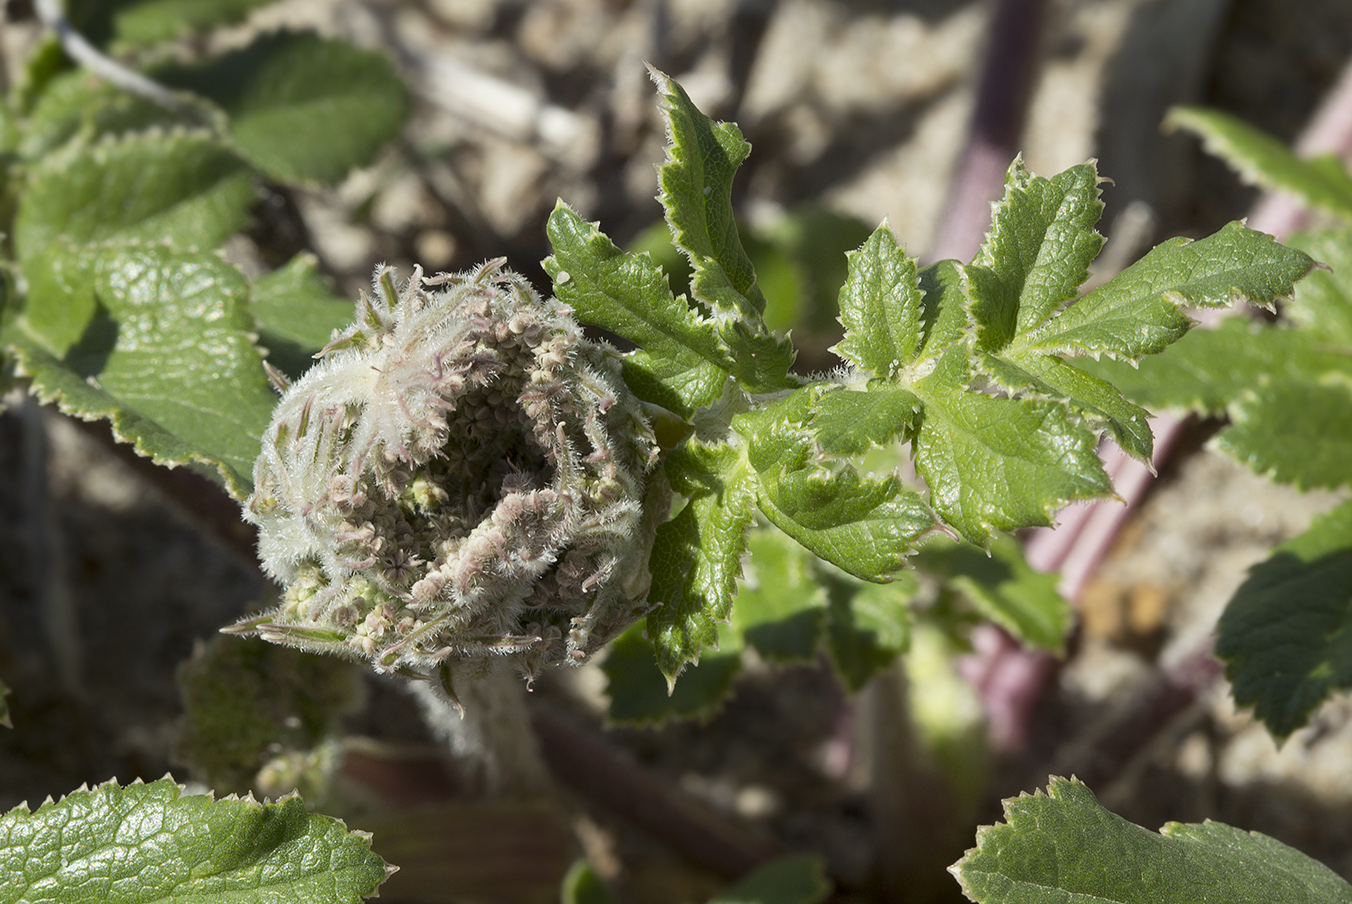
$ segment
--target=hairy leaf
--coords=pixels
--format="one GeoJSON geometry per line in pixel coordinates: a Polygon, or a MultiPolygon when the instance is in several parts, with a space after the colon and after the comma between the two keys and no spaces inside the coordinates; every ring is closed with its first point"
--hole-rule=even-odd
{"type": "Polygon", "coordinates": [[[922,409],[919,399],[910,391],[895,385],[873,384],[863,391],[840,390],[827,392],[809,391],[814,397],[808,428],[826,453],[860,455],[875,447],[912,436],[922,409]]]}
{"type": "Polygon", "coordinates": [[[1313,710],[1334,691],[1352,688],[1352,503],[1345,503],[1314,521],[1306,532],[1274,549],[1271,558],[1253,567],[1221,617],[1216,652],[1227,664],[1227,672],[1238,704],[1251,708],[1277,738],[1285,738],[1305,724],[1313,710]]]}
{"type": "Polygon", "coordinates": [[[714,312],[720,336],[732,351],[740,381],[751,392],[773,391],[798,385],[787,373],[795,354],[789,341],[768,331],[761,316],[766,302],[738,233],[730,199],[733,175],[751,149],[735,124],[713,122],[696,108],[682,88],[665,75],[650,67],[668,129],[667,161],[659,168],[660,198],[676,244],[689,258],[693,274],[691,288],[694,298],[714,312]]]}
{"type": "Polygon", "coordinates": [[[1055,778],[1046,793],[1005,800],[1005,823],[979,829],[976,846],[951,868],[968,897],[980,904],[1066,904],[1070,902],[1110,901],[1119,904],[1200,904],[1222,900],[1230,904],[1329,904],[1352,901],[1352,887],[1326,867],[1267,836],[1215,822],[1196,824],[1167,823],[1158,834],[1129,822],[1104,809],[1082,782],[1055,778]]]}
{"type": "Polygon", "coordinates": [[[1352,220],[1352,176],[1339,159],[1331,155],[1308,159],[1299,158],[1277,139],[1227,114],[1198,108],[1176,107],[1169,112],[1165,125],[1198,134],[1207,151],[1228,163],[1244,181],[1268,190],[1286,191],[1308,206],[1352,220]]]}
{"type": "MultiPolygon", "coordinates": [[[[145,245],[102,245],[60,255],[56,267],[83,274],[93,311],[72,344],[56,340],[29,315],[8,322],[2,338],[42,399],[83,420],[110,418],[115,435],[160,463],[200,465],[217,474],[235,498],[247,497],[262,435],[276,401],[249,335],[253,325],[246,308],[247,287],[242,274],[213,255],[145,245]]],[[[61,305],[61,297],[44,297],[44,304],[61,305]]]]}
{"type": "Polygon", "coordinates": [[[933,372],[915,383],[913,388],[924,404],[924,414],[914,443],[917,470],[929,486],[932,504],[941,517],[971,542],[984,546],[995,531],[1050,524],[1053,511],[1068,502],[1111,494],[1112,486],[1096,453],[1097,439],[1092,432],[1075,423],[1065,408],[1059,403],[990,396],[966,390],[966,359],[960,347],[952,349],[933,372]]]}
{"type": "Polygon", "coordinates": [[[227,148],[206,134],[181,132],[133,135],[88,146],[73,146],[44,160],[34,168],[18,208],[13,235],[20,263],[24,264],[62,238],[74,245],[110,240],[166,241],[180,248],[215,247],[244,224],[254,197],[253,179],[246,165],[227,148]]]}
{"type": "Polygon", "coordinates": [[[281,181],[332,184],[345,176],[352,168],[370,163],[379,149],[397,135],[411,105],[404,84],[385,56],[306,32],[277,32],[260,35],[251,44],[204,63],[158,70],[157,77],[169,86],[192,91],[212,100],[229,114],[232,146],[267,176],[281,181]]]}
{"type": "Polygon", "coordinates": [[[298,796],[267,805],[245,800],[187,796],[168,778],[119,788],[115,782],[73,792],[57,802],[48,801],[32,812],[22,804],[0,818],[0,903],[95,904],[261,904],[282,900],[332,904],[354,904],[374,894],[391,869],[370,850],[369,836],[347,831],[342,821],[308,813],[298,796]]]}
{"type": "Polygon", "coordinates": [[[683,509],[672,519],[659,527],[650,560],[653,579],[648,601],[659,606],[648,618],[648,636],[656,648],[659,666],[671,683],[687,662],[697,661],[703,648],[713,646],[718,638],[717,623],[728,618],[741,568],[741,558],[746,549],[746,533],[752,522],[757,480],[754,473],[740,451],[726,444],[708,445],[692,438],[670,454],[665,471],[674,491],[688,499],[683,509]]]}
{"type": "Polygon", "coordinates": [[[1019,333],[1025,333],[1046,322],[1059,307],[1076,295],[1080,284],[1088,277],[1088,266],[1102,246],[1103,239],[1094,229],[1103,208],[1098,196],[1098,178],[1092,163],[1073,167],[1051,179],[1030,175],[1018,157],[1007,171],[1004,198],[995,205],[991,232],[967,270],[973,302],[970,309],[977,331],[977,346],[988,351],[1000,350],[1019,333]]]}
{"type": "Polygon", "coordinates": [[[897,370],[914,359],[920,344],[921,294],[915,261],[906,256],[885,222],[872,235],[861,248],[848,254],[848,275],[840,294],[840,319],[847,335],[835,348],[836,353],[870,374],[888,379],[894,378],[897,370]]]}
{"type": "Polygon", "coordinates": [[[824,865],[819,856],[808,854],[795,854],[781,857],[759,867],[714,897],[708,904],[823,904],[831,894],[832,884],[826,877],[824,865]]]}
{"type": "Polygon", "coordinates": [[[574,309],[580,319],[609,330],[641,347],[625,357],[625,380],[640,397],[689,419],[695,410],[718,401],[733,363],[712,322],[703,317],[682,297],[674,298],[663,274],[646,255],[621,252],[593,223],[585,223],[572,209],[560,201],[547,223],[547,233],[555,253],[543,263],[553,282],[556,296],[574,309]]]}
{"type": "Polygon", "coordinates": [[[1019,337],[1010,353],[1033,352],[1096,356],[1102,354],[1134,361],[1147,354],[1157,353],[1182,336],[1191,325],[1178,306],[1223,307],[1241,301],[1265,307],[1291,294],[1295,283],[1309,272],[1314,262],[1302,252],[1280,245],[1271,237],[1232,222],[1210,237],[1194,241],[1175,238],[1155,247],[1140,260],[1060,313],[1019,337]]]}

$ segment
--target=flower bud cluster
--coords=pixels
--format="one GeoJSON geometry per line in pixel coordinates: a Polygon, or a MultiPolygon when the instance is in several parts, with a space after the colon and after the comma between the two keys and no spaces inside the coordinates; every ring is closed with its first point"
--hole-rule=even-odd
{"type": "Polygon", "coordinates": [[[424,278],[419,269],[401,289],[389,268],[377,269],[373,294],[358,301],[356,323],[322,351],[320,362],[284,393],[265,436],[244,518],[258,526],[260,559],[285,590],[279,607],[238,627],[275,642],[368,659],[378,668],[427,676],[444,663],[507,655],[529,676],[548,664],[580,662],[645,612],[654,519],[642,510],[645,482],[658,451],[649,425],[621,378],[618,353],[583,336],[566,305],[539,297],[524,279],[494,261],[465,273],[424,278]]]}

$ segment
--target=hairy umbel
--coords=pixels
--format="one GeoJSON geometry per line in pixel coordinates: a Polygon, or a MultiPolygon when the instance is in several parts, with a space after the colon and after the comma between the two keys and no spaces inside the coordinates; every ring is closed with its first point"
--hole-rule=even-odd
{"type": "Polygon", "coordinates": [[[423,675],[467,659],[509,656],[530,676],[547,664],[579,662],[644,613],[654,518],[642,505],[646,478],[657,453],[650,427],[622,380],[616,351],[585,338],[565,305],[540,298],[523,278],[492,261],[471,272],[425,278],[419,269],[400,290],[390,269],[376,269],[373,297],[362,294],[355,324],[332,340],[316,366],[285,391],[264,439],[244,517],[259,527],[259,550],[265,569],[286,588],[279,608],[237,626],[273,642],[367,658],[379,669],[423,675]]]}

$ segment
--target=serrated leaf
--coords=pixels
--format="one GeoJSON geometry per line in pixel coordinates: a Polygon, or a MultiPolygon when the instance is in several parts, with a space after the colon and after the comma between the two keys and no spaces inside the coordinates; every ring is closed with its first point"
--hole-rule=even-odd
{"type": "Polygon", "coordinates": [[[826,877],[824,865],[820,857],[810,854],[795,854],[781,857],[759,867],[714,897],[708,904],[822,904],[831,895],[833,885],[826,877]]]}
{"type": "Polygon", "coordinates": [[[353,904],[375,894],[389,869],[370,849],[369,837],[349,832],[341,821],[308,813],[298,796],[270,804],[234,799],[214,801],[204,796],[187,796],[168,778],[119,788],[115,782],[71,793],[58,802],[47,801],[32,813],[22,804],[0,818],[0,903],[127,904],[255,904],[283,900],[330,904],[353,904]]]}
{"type": "Polygon", "coordinates": [[[1328,372],[1320,382],[1264,378],[1227,408],[1232,424],[1216,438],[1216,446],[1255,471],[1281,483],[1290,483],[1301,489],[1336,488],[1352,484],[1352,358],[1343,372],[1328,372]]]}
{"type": "Polygon", "coordinates": [[[664,469],[673,490],[688,500],[677,516],[659,527],[649,563],[653,579],[648,600],[659,607],[647,617],[647,635],[656,648],[658,665],[670,683],[687,663],[698,661],[702,649],[715,645],[718,637],[717,623],[727,619],[734,599],[756,492],[756,475],[740,451],[726,444],[709,445],[692,438],[670,454],[664,469]]]}
{"type": "Polygon", "coordinates": [[[691,292],[696,300],[708,306],[714,314],[721,340],[731,349],[741,383],[749,392],[770,392],[798,385],[787,373],[795,355],[791,343],[767,330],[762,317],[766,304],[751,261],[741,243],[731,203],[732,179],[751,148],[734,123],[715,123],[698,110],[683,89],[670,78],[650,67],[668,129],[667,161],[659,167],[660,200],[672,232],[674,244],[686,253],[692,268],[691,292]]]}
{"type": "Polygon", "coordinates": [[[1250,708],[1280,740],[1304,725],[1315,708],[1333,692],[1352,688],[1352,503],[1346,503],[1317,518],[1303,534],[1274,548],[1270,558],[1252,568],[1219,621],[1216,654],[1226,662],[1236,702],[1250,708]]]}
{"type": "MultiPolygon", "coordinates": [[[[249,339],[253,324],[245,306],[248,288],[241,274],[215,256],[158,246],[108,245],[67,252],[71,270],[85,274],[94,308],[75,342],[62,349],[27,314],[7,323],[2,338],[42,399],[83,420],[110,418],[115,435],[160,463],[201,465],[219,476],[236,499],[249,495],[253,465],[276,399],[263,372],[260,356],[249,339]]],[[[61,305],[63,299],[50,297],[43,304],[61,305]]]]}
{"type": "Polygon", "coordinates": [[[968,378],[965,352],[957,346],[945,355],[933,372],[912,385],[926,408],[914,443],[916,468],[930,489],[932,505],[942,518],[971,542],[983,546],[995,531],[1050,524],[1053,511],[1071,501],[1108,496],[1113,489],[1096,453],[1097,436],[1075,422],[1060,403],[995,397],[965,390],[968,378]]]}
{"type": "Polygon", "coordinates": [[[837,674],[848,690],[854,692],[861,690],[874,676],[907,650],[910,640],[910,605],[918,589],[918,583],[912,572],[902,573],[895,582],[884,584],[861,582],[838,571],[823,569],[819,577],[827,593],[826,649],[837,674]]]}
{"type": "Polygon", "coordinates": [[[810,662],[816,655],[825,617],[825,595],[817,580],[813,557],[800,545],[776,529],[752,529],[748,538],[749,557],[731,615],[732,629],[766,661],[778,663],[810,662]]]}
{"type": "Polygon", "coordinates": [[[965,544],[936,542],[923,549],[915,559],[915,566],[923,572],[941,574],[952,587],[969,599],[984,616],[1004,628],[1020,642],[1060,654],[1073,619],[1069,605],[1057,590],[1058,575],[1034,571],[1028,564],[1018,543],[1008,536],[998,536],[990,543],[988,552],[965,544]]]}
{"type": "Polygon", "coordinates": [[[1112,384],[1088,373],[1061,359],[1050,355],[1025,355],[1013,360],[993,355],[982,358],[982,368],[1002,389],[1021,396],[1048,399],[1063,402],[1096,431],[1107,430],[1121,449],[1139,460],[1150,464],[1153,450],[1153,437],[1149,424],[1149,412],[1131,402],[1112,384]]]}
{"type": "Polygon", "coordinates": [[[898,368],[912,362],[920,345],[922,291],[919,287],[916,264],[898,244],[889,227],[884,222],[858,250],[849,253],[847,277],[839,295],[840,321],[847,332],[835,349],[836,353],[874,376],[892,380],[898,368]]]}
{"type": "Polygon", "coordinates": [[[34,168],[19,205],[13,234],[18,256],[23,265],[61,239],[76,245],[112,240],[166,241],[179,248],[214,247],[245,224],[254,196],[253,178],[247,166],[227,148],[206,134],[181,132],[134,135],[89,146],[76,146],[44,160],[34,168]]]}
{"type": "Polygon", "coordinates": [[[1308,159],[1299,158],[1279,140],[1225,113],[1197,108],[1177,107],[1170,110],[1165,122],[1166,127],[1180,128],[1201,137],[1205,150],[1230,164],[1245,182],[1266,189],[1290,193],[1310,207],[1352,220],[1352,177],[1341,160],[1331,155],[1308,159]]]}
{"type": "Polygon", "coordinates": [[[899,386],[873,384],[864,391],[841,390],[813,393],[812,409],[807,428],[826,453],[838,455],[862,455],[874,447],[883,446],[900,439],[908,439],[913,435],[921,413],[921,401],[911,392],[899,386]]]}
{"type": "Polygon", "coordinates": [[[1338,344],[1345,348],[1352,347],[1352,229],[1342,228],[1302,233],[1293,238],[1292,243],[1329,268],[1317,268],[1300,284],[1294,297],[1284,310],[1284,315],[1303,328],[1314,331],[1325,342],[1338,344]]]}
{"type": "Polygon", "coordinates": [[[548,219],[547,234],[555,253],[542,264],[554,283],[555,296],[571,307],[582,321],[603,327],[641,347],[624,358],[625,380],[639,397],[688,418],[698,409],[718,401],[733,363],[712,322],[703,317],[683,299],[673,297],[664,275],[647,255],[622,252],[592,223],[587,223],[561,201],[548,219]]]}
{"type": "Polygon", "coordinates": [[[1011,351],[1096,356],[1102,354],[1134,361],[1147,354],[1157,353],[1182,336],[1191,325],[1178,306],[1225,307],[1242,300],[1265,308],[1292,293],[1295,283],[1309,272],[1314,263],[1303,252],[1282,246],[1269,236],[1232,222],[1213,235],[1199,240],[1173,239],[1159,245],[1134,264],[1057,315],[1018,337],[1011,351]]]}
{"type": "Polygon", "coordinates": [[[970,290],[966,270],[959,262],[941,261],[921,269],[918,274],[919,287],[923,295],[921,315],[923,342],[916,360],[923,362],[932,362],[941,356],[954,344],[965,341],[968,319],[967,310],[971,303],[970,290]]]}
{"type": "Polygon", "coordinates": [[[973,302],[970,311],[977,330],[977,346],[988,351],[1000,350],[1016,336],[1044,324],[1063,303],[1073,298],[1088,275],[1088,266],[1102,246],[1103,239],[1094,229],[1104,207],[1098,197],[1098,178],[1092,163],[1073,167],[1050,179],[1030,175],[1019,158],[1015,159],[1006,175],[1004,196],[994,207],[991,231],[967,270],[973,302]]]}
{"type": "Polygon", "coordinates": [[[354,301],[335,297],[318,271],[316,259],[308,253],[301,253],[277,270],[255,281],[249,308],[259,324],[259,343],[268,350],[268,361],[294,380],[304,374],[314,363],[313,355],[328,344],[334,331],[347,327],[353,320],[354,301]]]}
{"type": "Polygon", "coordinates": [[[1158,834],[1133,824],[1102,808],[1088,788],[1075,780],[1053,778],[1046,793],[1005,800],[1006,823],[979,829],[978,844],[951,868],[968,897],[980,904],[1063,904],[1069,902],[1110,901],[1122,904],[1198,904],[1218,900],[1232,904],[1329,904],[1352,901],[1352,886],[1321,864],[1267,836],[1214,822],[1198,824],[1167,823],[1158,834]]]}
{"type": "Polygon", "coordinates": [[[267,176],[286,182],[336,183],[353,168],[368,164],[384,144],[396,137],[411,106],[405,86],[385,56],[311,33],[282,31],[260,35],[250,45],[197,65],[159,69],[156,77],[166,85],[198,93],[219,105],[229,115],[232,146],[267,176]]]}
{"type": "MultiPolygon", "coordinates": [[[[169,130],[183,126],[184,119],[181,113],[173,111],[96,76],[85,68],[56,75],[37,99],[30,114],[23,119],[22,138],[17,143],[17,153],[26,160],[40,161],[69,141],[78,140],[88,143],[105,136],[147,131],[153,128],[169,130]]],[[[223,130],[225,122],[224,115],[206,100],[185,95],[178,98],[179,102],[193,109],[202,123],[217,120],[223,130]]]]}
{"type": "Polygon", "coordinates": [[[734,633],[724,626],[720,632],[720,650],[704,651],[698,662],[687,665],[673,686],[659,667],[659,651],[645,635],[647,631],[644,622],[639,622],[611,643],[600,668],[607,677],[607,695],[611,699],[606,718],[614,724],[657,725],[671,719],[693,718],[708,719],[720,709],[732,691],[733,681],[741,669],[740,649],[734,633]]]}

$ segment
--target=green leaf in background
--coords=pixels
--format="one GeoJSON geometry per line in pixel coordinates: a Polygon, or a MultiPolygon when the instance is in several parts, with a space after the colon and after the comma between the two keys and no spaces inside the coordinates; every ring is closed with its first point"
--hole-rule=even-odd
{"type": "Polygon", "coordinates": [[[659,651],[644,635],[649,630],[641,620],[610,644],[601,667],[607,678],[607,691],[610,701],[607,717],[612,723],[630,725],[657,725],[674,718],[692,718],[707,719],[718,711],[732,692],[733,681],[741,669],[740,646],[727,625],[721,626],[718,632],[720,650],[704,650],[697,663],[686,666],[675,683],[670,682],[656,664],[660,660],[659,651]]]}
{"type": "Polygon", "coordinates": [[[253,324],[246,307],[248,288],[242,274],[212,254],[182,251],[160,245],[98,245],[62,257],[87,278],[93,311],[74,342],[64,348],[26,314],[8,323],[0,339],[12,349],[20,369],[32,378],[33,392],[68,414],[87,420],[110,418],[115,435],[163,465],[197,464],[218,475],[233,496],[242,499],[250,492],[253,463],[276,400],[251,339],[253,324]]]}
{"type": "Polygon", "coordinates": [[[761,316],[767,303],[757,283],[753,266],[741,243],[730,199],[733,175],[751,149],[735,124],[713,122],[697,109],[681,87],[665,75],[649,67],[667,124],[669,137],[667,161],[659,168],[660,197],[677,246],[688,255],[693,273],[691,289],[696,301],[709,306],[719,326],[719,334],[732,351],[740,381],[748,392],[770,392],[798,385],[787,373],[795,354],[789,341],[768,331],[761,316]]]}
{"type": "Polygon", "coordinates": [[[1005,823],[979,829],[976,846],[951,868],[968,897],[979,904],[1067,904],[1071,902],[1115,902],[1119,904],[1200,904],[1223,901],[1227,904],[1335,904],[1352,901],[1352,887],[1325,866],[1265,835],[1214,822],[1195,824],[1167,823],[1158,834],[1131,823],[1102,808],[1088,788],[1077,780],[1052,779],[1047,793],[1005,800],[1005,823]]]}
{"type": "Polygon", "coordinates": [[[259,343],[268,350],[268,361],[293,380],[299,378],[315,363],[313,355],[328,344],[334,330],[346,328],[353,321],[354,301],[334,297],[323,277],[318,273],[316,259],[308,253],[302,253],[277,270],[255,281],[249,307],[259,325],[259,343]]]}
{"type": "Polygon", "coordinates": [[[1104,240],[1094,229],[1104,207],[1098,197],[1098,176],[1092,163],[1075,166],[1050,179],[1029,174],[1020,157],[1008,168],[1003,199],[994,205],[992,227],[972,263],[966,268],[973,301],[970,311],[977,330],[976,343],[982,350],[995,351],[1005,347],[1017,333],[1027,332],[1046,322],[1063,303],[1074,298],[1104,240]]]}
{"type": "Polygon", "coordinates": [[[1228,409],[1233,424],[1216,438],[1216,447],[1251,468],[1255,473],[1269,475],[1274,481],[1291,484],[1302,490],[1318,488],[1335,489],[1352,483],[1352,355],[1342,373],[1330,373],[1331,380],[1319,383],[1259,378],[1258,385],[1240,396],[1228,409]]]}
{"type": "Polygon", "coordinates": [[[688,420],[698,408],[714,404],[722,395],[728,372],[734,368],[730,357],[713,324],[687,303],[684,296],[674,298],[664,275],[646,255],[622,252],[592,223],[584,222],[571,208],[560,202],[549,218],[546,231],[555,253],[543,265],[553,281],[556,296],[571,307],[582,321],[610,330],[640,347],[624,357],[625,381],[641,399],[663,406],[688,420]]]}
{"type": "Polygon", "coordinates": [[[714,897],[708,904],[823,904],[831,894],[833,887],[831,882],[826,878],[824,864],[818,856],[809,854],[797,854],[781,857],[759,867],[714,897]]]}
{"type": "Polygon", "coordinates": [[[572,865],[562,881],[560,892],[561,904],[618,904],[618,898],[587,860],[579,859],[572,865]]]}
{"type": "Polygon", "coordinates": [[[986,551],[962,543],[938,542],[927,545],[914,560],[917,569],[944,576],[950,586],[971,601],[983,616],[1003,627],[1022,643],[1057,653],[1061,652],[1073,620],[1069,605],[1057,590],[1058,575],[1034,571],[1028,564],[1018,543],[1009,536],[994,537],[986,551]]]}
{"type": "Polygon", "coordinates": [[[772,528],[755,528],[748,535],[749,557],[732,612],[731,628],[764,660],[776,663],[810,662],[816,657],[825,620],[825,593],[818,581],[814,557],[792,539],[772,528]]]}
{"type": "Polygon", "coordinates": [[[647,635],[656,648],[659,667],[671,683],[687,662],[697,661],[701,650],[717,643],[717,623],[728,619],[746,545],[746,534],[752,521],[757,478],[741,451],[726,444],[708,445],[692,438],[671,453],[664,469],[674,491],[688,499],[685,506],[673,519],[659,526],[649,564],[653,577],[648,601],[660,607],[647,617],[647,635]]]}
{"type": "Polygon", "coordinates": [[[896,378],[896,369],[914,360],[920,343],[920,320],[922,299],[915,260],[906,256],[885,222],[872,235],[861,248],[848,254],[848,275],[840,293],[840,320],[847,334],[835,348],[836,353],[872,375],[890,380],[896,378]]]}
{"type": "Polygon", "coordinates": [[[918,590],[918,583],[913,572],[902,573],[893,583],[878,584],[859,581],[839,571],[823,569],[818,576],[827,593],[827,609],[825,648],[838,676],[849,691],[858,692],[879,672],[886,668],[908,649],[910,640],[911,603],[918,590]]]}
{"type": "Polygon", "coordinates": [[[214,248],[245,224],[254,196],[253,177],[246,164],[215,139],[203,133],[179,132],[136,135],[102,141],[91,146],[74,146],[41,161],[31,173],[16,216],[14,236],[18,259],[25,268],[34,256],[62,238],[73,246],[115,239],[170,243],[179,248],[214,248]]]}
{"type": "MultiPolygon", "coordinates": [[[[40,161],[68,142],[76,140],[88,143],[104,136],[141,132],[154,128],[169,130],[183,128],[183,115],[112,84],[83,68],[55,75],[37,98],[31,113],[22,120],[22,137],[17,144],[17,153],[26,160],[40,161]]],[[[225,115],[204,99],[182,94],[178,101],[194,110],[200,122],[212,122],[225,131],[225,115]]]]}
{"type": "Polygon", "coordinates": [[[1054,510],[1069,502],[1109,495],[1113,489],[1096,452],[1097,436],[1075,423],[1064,406],[1054,402],[996,397],[969,391],[966,355],[961,347],[953,347],[930,374],[912,384],[926,409],[914,443],[917,470],[930,489],[932,505],[942,518],[971,542],[983,546],[995,532],[1049,524],[1054,510]]]}
{"type": "Polygon", "coordinates": [[[1294,297],[1284,310],[1285,315],[1301,328],[1315,332],[1325,342],[1339,345],[1345,349],[1352,348],[1352,228],[1345,227],[1307,232],[1296,236],[1292,243],[1329,268],[1317,268],[1300,285],[1294,297]]]}
{"type": "Polygon", "coordinates": [[[1352,177],[1342,162],[1332,155],[1309,159],[1299,158],[1280,141],[1232,116],[1216,111],[1185,107],[1174,107],[1165,120],[1166,127],[1183,129],[1200,137],[1206,150],[1229,164],[1245,182],[1269,190],[1283,191],[1292,194],[1306,206],[1352,220],[1352,177]]]}
{"type": "Polygon", "coordinates": [[[112,34],[117,43],[138,46],[148,45],[242,21],[254,9],[270,4],[273,0],[172,0],[97,0],[111,8],[112,34]]]}
{"type": "Polygon", "coordinates": [[[1334,691],[1352,688],[1352,503],[1345,503],[1319,518],[1301,535],[1276,547],[1269,559],[1253,567],[1219,621],[1216,654],[1225,661],[1237,703],[1251,708],[1277,738],[1283,739],[1305,724],[1313,710],[1334,691]]]}
{"type": "Polygon", "coordinates": [[[327,40],[309,32],[276,32],[260,36],[247,46],[205,63],[156,70],[155,75],[165,85],[198,93],[219,105],[229,115],[232,146],[267,176],[283,181],[333,184],[355,167],[369,163],[380,148],[397,134],[410,108],[406,86],[385,57],[340,41],[327,40]]]}
{"type": "Polygon", "coordinates": [[[303,901],[309,904],[354,904],[374,894],[392,868],[370,850],[369,837],[347,831],[342,821],[308,813],[298,796],[266,805],[247,800],[184,796],[174,781],[163,779],[121,787],[112,782],[45,803],[32,813],[22,804],[0,818],[0,904],[156,904],[265,904],[277,901],[303,901]]]}

